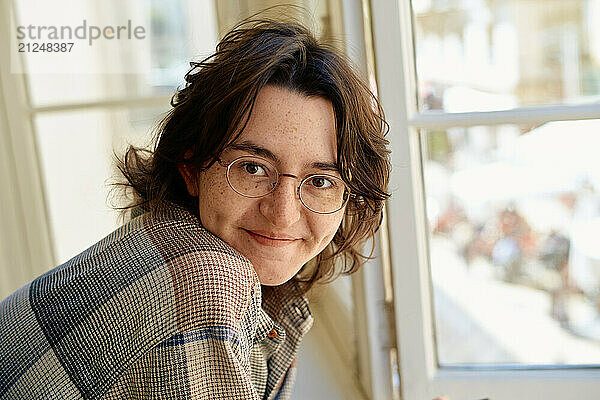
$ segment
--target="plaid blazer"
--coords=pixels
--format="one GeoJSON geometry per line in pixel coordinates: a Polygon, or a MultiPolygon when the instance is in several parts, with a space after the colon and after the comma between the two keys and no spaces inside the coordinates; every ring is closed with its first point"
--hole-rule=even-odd
{"type": "Polygon", "coordinates": [[[250,262],[227,244],[204,229],[196,217],[183,208],[170,203],[160,207],[156,213],[146,213],[133,219],[87,250],[22,287],[0,303],[0,399],[7,399],[147,399],[288,399],[295,379],[295,358],[301,338],[310,329],[313,320],[306,299],[292,282],[263,291],[250,262]]]}

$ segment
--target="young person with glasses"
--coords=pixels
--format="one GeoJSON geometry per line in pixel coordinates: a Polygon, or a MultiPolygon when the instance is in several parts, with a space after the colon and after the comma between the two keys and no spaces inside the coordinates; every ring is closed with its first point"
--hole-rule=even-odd
{"type": "Polygon", "coordinates": [[[376,99],[340,52],[318,41],[302,25],[267,20],[244,22],[225,36],[212,56],[193,65],[185,77],[187,84],[173,95],[172,108],[159,126],[153,151],[130,147],[118,164],[125,179],[118,187],[131,195],[131,220],[91,248],[31,282],[0,303],[1,360],[5,363],[0,373],[0,398],[41,398],[282,399],[289,398],[295,375],[295,359],[300,341],[313,323],[305,294],[312,285],[358,269],[364,259],[361,244],[374,235],[380,224],[390,170],[383,112],[376,99]]]}

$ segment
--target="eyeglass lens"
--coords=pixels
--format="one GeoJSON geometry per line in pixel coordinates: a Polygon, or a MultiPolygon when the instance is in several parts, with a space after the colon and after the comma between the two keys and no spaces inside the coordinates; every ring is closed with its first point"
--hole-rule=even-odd
{"type": "MultiPolygon", "coordinates": [[[[277,184],[279,176],[277,169],[266,160],[250,157],[242,157],[231,163],[228,168],[227,177],[232,188],[241,195],[249,197],[259,197],[264,196],[272,192],[277,184]]],[[[300,188],[300,197],[305,206],[311,210],[320,213],[328,213],[337,211],[345,204],[348,194],[346,186],[342,180],[336,177],[327,175],[311,175],[302,181],[300,188]]]]}

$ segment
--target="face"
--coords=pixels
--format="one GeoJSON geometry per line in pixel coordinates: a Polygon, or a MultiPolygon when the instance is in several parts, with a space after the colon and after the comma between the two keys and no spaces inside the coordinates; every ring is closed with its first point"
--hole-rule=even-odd
{"type": "Polygon", "coordinates": [[[198,196],[200,218],[205,228],[225,241],[251,261],[262,285],[280,285],[293,277],[303,265],[318,254],[330,243],[342,220],[344,209],[331,214],[317,214],[304,207],[300,201],[297,188],[304,177],[313,174],[324,174],[340,176],[336,168],[336,143],[335,120],[332,104],[324,98],[304,96],[279,87],[267,86],[259,92],[247,126],[236,142],[222,154],[221,159],[227,164],[240,156],[258,156],[269,160],[282,175],[275,190],[266,196],[258,198],[249,198],[242,196],[231,189],[226,178],[227,168],[217,163],[195,177],[180,169],[191,195],[198,196]]]}

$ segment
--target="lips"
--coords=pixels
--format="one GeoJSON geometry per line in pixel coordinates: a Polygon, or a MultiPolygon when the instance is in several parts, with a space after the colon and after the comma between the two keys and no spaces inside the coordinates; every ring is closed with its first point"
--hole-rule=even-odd
{"type": "Polygon", "coordinates": [[[270,232],[258,230],[250,230],[244,229],[247,231],[253,234],[262,236],[269,239],[276,240],[285,240],[290,241],[297,240],[297,238],[289,235],[281,234],[270,232]]]}
{"type": "Polygon", "coordinates": [[[257,230],[253,230],[243,229],[249,236],[257,242],[262,245],[273,247],[280,247],[287,246],[301,239],[287,235],[257,230]]]}

